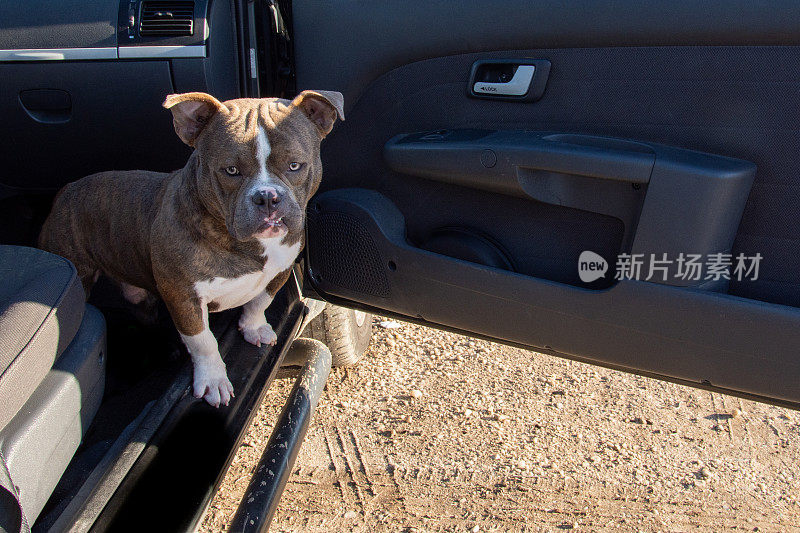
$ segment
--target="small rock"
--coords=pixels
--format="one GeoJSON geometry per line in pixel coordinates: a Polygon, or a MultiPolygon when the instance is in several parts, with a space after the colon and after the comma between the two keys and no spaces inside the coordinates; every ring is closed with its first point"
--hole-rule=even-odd
{"type": "Polygon", "coordinates": [[[741,409],[737,408],[736,408],[732,411],[731,416],[733,418],[738,418],[742,416],[743,415],[743,411],[741,409]]]}
{"type": "Polygon", "coordinates": [[[473,528],[470,529],[471,533],[478,533],[480,530],[480,526],[476,524],[473,528]]]}
{"type": "Polygon", "coordinates": [[[500,414],[496,416],[496,420],[500,422],[506,422],[510,420],[510,416],[504,414],[500,414]]]}
{"type": "Polygon", "coordinates": [[[599,455],[595,454],[593,454],[590,458],[590,459],[593,463],[597,463],[601,461],[601,457],[599,455]]]}
{"type": "Polygon", "coordinates": [[[417,389],[413,389],[410,393],[411,397],[415,399],[419,399],[423,397],[423,393],[422,391],[417,389]]]}
{"type": "Polygon", "coordinates": [[[352,511],[348,511],[344,514],[344,518],[347,519],[352,519],[356,518],[357,514],[357,513],[351,510],[352,511]]]}
{"type": "Polygon", "coordinates": [[[711,472],[709,468],[705,466],[704,466],[698,471],[699,476],[703,479],[707,479],[711,476],[711,472]]]}
{"type": "Polygon", "coordinates": [[[465,417],[471,417],[473,413],[472,409],[465,409],[464,414],[465,417]]]}
{"type": "Polygon", "coordinates": [[[395,321],[391,320],[386,320],[388,321],[381,321],[378,325],[383,328],[388,329],[396,329],[401,327],[401,324],[395,321]]]}
{"type": "Polygon", "coordinates": [[[555,405],[556,408],[558,409],[562,409],[563,407],[563,403],[561,402],[557,402],[555,405]]]}

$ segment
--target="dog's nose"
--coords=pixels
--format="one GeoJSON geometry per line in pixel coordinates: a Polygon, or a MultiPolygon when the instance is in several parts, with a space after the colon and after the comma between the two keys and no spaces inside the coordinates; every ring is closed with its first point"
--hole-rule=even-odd
{"type": "Polygon", "coordinates": [[[276,209],[281,200],[281,197],[276,188],[269,188],[259,189],[253,194],[251,198],[254,204],[263,210],[266,210],[270,215],[276,209]]]}

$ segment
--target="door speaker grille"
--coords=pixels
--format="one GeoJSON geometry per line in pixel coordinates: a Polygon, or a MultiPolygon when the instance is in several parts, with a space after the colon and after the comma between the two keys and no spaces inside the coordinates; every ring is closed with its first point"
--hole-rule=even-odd
{"type": "Polygon", "coordinates": [[[389,297],[389,284],[379,250],[365,225],[352,215],[334,211],[310,212],[308,218],[308,248],[311,265],[313,265],[312,273],[317,283],[321,283],[324,288],[340,288],[359,293],[385,298],[389,297]]]}

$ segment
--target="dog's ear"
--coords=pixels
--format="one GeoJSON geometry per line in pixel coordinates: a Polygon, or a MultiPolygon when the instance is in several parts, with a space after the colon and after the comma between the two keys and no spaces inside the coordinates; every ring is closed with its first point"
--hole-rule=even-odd
{"type": "Polygon", "coordinates": [[[291,104],[301,110],[317,128],[321,137],[325,137],[332,129],[337,117],[344,121],[343,100],[343,95],[337,91],[309,90],[305,90],[295,97],[291,104]]]}
{"type": "Polygon", "coordinates": [[[167,96],[162,107],[172,110],[174,129],[183,142],[190,146],[194,146],[194,143],[213,115],[220,111],[228,112],[227,107],[212,96],[201,92],[180,93],[167,96]]]}

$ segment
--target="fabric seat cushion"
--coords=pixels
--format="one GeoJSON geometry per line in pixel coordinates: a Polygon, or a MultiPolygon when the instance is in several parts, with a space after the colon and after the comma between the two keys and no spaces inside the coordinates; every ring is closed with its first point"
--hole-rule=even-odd
{"type": "Polygon", "coordinates": [[[81,323],[85,306],[84,292],[74,266],[66,259],[37,249],[17,246],[0,245],[0,399],[0,428],[6,425],[39,385],[56,360],[73,339],[81,323]]]}

